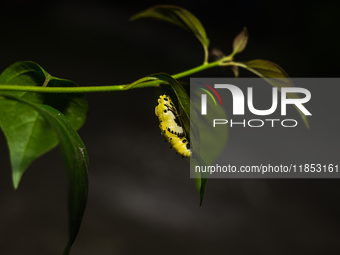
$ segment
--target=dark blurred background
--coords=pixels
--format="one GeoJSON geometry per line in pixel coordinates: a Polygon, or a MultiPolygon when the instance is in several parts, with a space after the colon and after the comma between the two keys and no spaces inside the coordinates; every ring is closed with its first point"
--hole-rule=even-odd
{"type": "MultiPolygon", "coordinates": [[[[215,179],[208,182],[203,206],[199,208],[199,200],[193,180],[189,178],[188,163],[173,153],[159,136],[158,121],[154,114],[157,93],[155,88],[125,92],[88,94],[89,112],[85,125],[79,132],[88,150],[90,161],[90,190],[88,204],[80,231],[71,254],[242,254],[339,254],[339,211],[340,180],[276,179],[215,179]]],[[[195,37],[180,28],[155,20],[146,19],[130,22],[129,16],[161,2],[147,1],[134,2],[88,1],[36,1],[5,0],[0,3],[0,71],[17,61],[30,60],[39,63],[46,71],[55,76],[72,80],[81,85],[97,85],[126,84],[153,72],[177,73],[201,64],[203,57],[202,47],[195,37]]],[[[213,2],[182,1],[169,3],[184,7],[197,16],[205,26],[212,47],[217,47],[229,55],[233,39],[246,25],[250,36],[247,50],[236,56],[236,60],[266,59],[281,65],[291,77],[338,77],[340,3],[335,1],[311,1],[303,6],[291,0],[278,2],[259,0],[213,2]]],[[[13,191],[8,152],[5,139],[1,132],[0,142],[0,254],[61,254],[67,240],[67,181],[58,148],[34,162],[24,175],[18,190],[13,191]]],[[[252,158],[261,153],[261,147],[251,146],[239,135],[238,140],[230,138],[230,151],[236,146],[240,162],[247,163],[250,154],[252,158]]],[[[228,69],[216,68],[199,73],[191,77],[230,77],[234,74],[228,69]]],[[[241,77],[253,76],[246,71],[241,70],[241,77]]]]}

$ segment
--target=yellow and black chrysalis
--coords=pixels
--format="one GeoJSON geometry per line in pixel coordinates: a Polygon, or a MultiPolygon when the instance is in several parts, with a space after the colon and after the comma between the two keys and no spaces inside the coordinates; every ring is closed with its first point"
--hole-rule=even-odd
{"type": "Polygon", "coordinates": [[[160,125],[159,125],[162,134],[171,145],[176,152],[184,157],[190,157],[192,153],[190,149],[190,145],[185,135],[185,131],[182,127],[181,120],[173,103],[169,96],[165,95],[161,95],[158,100],[158,104],[155,109],[155,114],[159,119],[160,125]]]}

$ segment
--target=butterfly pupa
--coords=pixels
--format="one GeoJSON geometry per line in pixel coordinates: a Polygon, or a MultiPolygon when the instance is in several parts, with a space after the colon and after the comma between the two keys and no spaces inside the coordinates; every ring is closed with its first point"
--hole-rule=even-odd
{"type": "Polygon", "coordinates": [[[173,103],[169,96],[165,95],[161,95],[158,100],[158,104],[155,109],[155,113],[159,120],[160,124],[159,126],[162,134],[176,152],[184,157],[190,157],[192,153],[190,149],[190,145],[185,135],[185,132],[181,124],[181,121],[174,104],[173,103]]]}

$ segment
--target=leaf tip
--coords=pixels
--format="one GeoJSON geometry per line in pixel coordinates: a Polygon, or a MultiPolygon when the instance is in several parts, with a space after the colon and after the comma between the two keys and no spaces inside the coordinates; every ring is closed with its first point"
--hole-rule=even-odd
{"type": "Polygon", "coordinates": [[[309,123],[307,117],[305,116],[304,115],[303,120],[304,123],[308,130],[309,129],[310,129],[309,123]]]}
{"type": "Polygon", "coordinates": [[[18,173],[13,172],[12,177],[14,190],[17,190],[21,179],[21,175],[18,173]]]}
{"type": "Polygon", "coordinates": [[[129,19],[129,21],[133,21],[137,19],[138,19],[139,13],[132,15],[129,19]]]}
{"type": "Polygon", "coordinates": [[[246,27],[244,27],[242,31],[236,36],[233,42],[233,51],[232,55],[234,56],[235,55],[242,52],[245,48],[247,45],[248,39],[249,37],[248,32],[246,27]]]}
{"type": "Polygon", "coordinates": [[[232,66],[231,69],[233,72],[235,76],[235,78],[238,78],[239,76],[239,70],[238,66],[232,66]]]}

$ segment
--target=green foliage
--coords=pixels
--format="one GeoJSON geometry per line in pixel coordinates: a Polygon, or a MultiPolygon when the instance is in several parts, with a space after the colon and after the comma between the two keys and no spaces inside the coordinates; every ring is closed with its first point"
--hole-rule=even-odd
{"type": "Polygon", "coordinates": [[[207,63],[208,55],[208,49],[210,41],[207,36],[204,28],[199,20],[192,14],[188,11],[182,8],[176,6],[166,5],[157,5],[139,13],[131,17],[131,21],[140,18],[153,18],[165,21],[174,24],[183,28],[184,29],[193,33],[201,43],[204,49],[205,55],[205,63],[207,63]]]}
{"type": "Polygon", "coordinates": [[[183,87],[174,79],[169,75],[164,73],[160,73],[156,74],[153,74],[149,77],[153,77],[165,82],[166,82],[171,86],[175,93],[179,103],[179,110],[181,117],[183,121],[184,128],[186,131],[188,137],[190,140],[190,100],[188,95],[183,87]]]}
{"type": "Polygon", "coordinates": [[[231,55],[231,56],[235,56],[237,54],[242,52],[245,48],[247,44],[248,40],[248,33],[246,28],[244,28],[239,35],[236,36],[233,42],[233,51],[231,55]]]}
{"type": "MultiPolygon", "coordinates": [[[[237,65],[246,69],[252,72],[258,76],[264,79],[273,86],[278,88],[280,91],[282,87],[290,87],[294,86],[293,82],[289,77],[287,73],[278,65],[272,62],[265,60],[259,59],[249,61],[240,63],[236,63],[237,65]]],[[[295,106],[301,117],[306,127],[309,128],[307,117],[302,113],[300,109],[295,106]]],[[[288,96],[290,98],[300,98],[296,93],[289,93],[288,96]]]]}
{"type": "Polygon", "coordinates": [[[9,99],[8,101],[12,101],[17,103],[17,106],[21,106],[28,107],[36,111],[40,118],[44,120],[47,128],[54,131],[54,135],[58,140],[67,174],[69,183],[69,241],[63,254],[69,254],[70,249],[78,233],[87,202],[88,190],[88,155],[84,144],[68,119],[59,111],[47,105],[38,104],[10,95],[4,95],[3,98],[9,99]]]}
{"type": "MultiPolygon", "coordinates": [[[[200,138],[198,129],[190,118],[190,111],[194,111],[187,93],[177,79],[196,73],[203,70],[219,66],[230,66],[237,78],[239,74],[239,66],[268,81],[271,85],[280,88],[294,85],[289,80],[281,78],[289,78],[283,69],[274,63],[264,60],[254,60],[243,62],[234,62],[234,57],[246,48],[248,41],[248,33],[245,27],[234,39],[232,53],[226,56],[220,51],[218,60],[208,63],[208,56],[209,40],[201,23],[195,16],[186,10],[177,6],[157,5],[135,15],[130,19],[149,18],[156,18],[179,26],[193,33],[203,46],[205,54],[203,64],[189,70],[173,75],[162,73],[152,74],[129,84],[112,86],[78,87],[76,83],[68,80],[53,77],[37,64],[33,62],[18,62],[5,69],[0,76],[0,126],[7,140],[10,156],[14,189],[18,187],[23,174],[33,161],[59,144],[62,154],[69,182],[69,240],[63,254],[68,254],[79,230],[86,205],[88,189],[88,157],[84,144],[76,132],[85,122],[88,106],[84,92],[126,91],[131,89],[151,87],[157,87],[161,84],[169,85],[174,91],[177,98],[184,128],[196,151],[200,151],[201,141],[204,147],[208,147],[200,138]],[[190,129],[192,135],[196,136],[190,138],[190,129]]],[[[208,176],[199,176],[197,181],[200,194],[200,204],[202,204],[203,197],[208,176]]],[[[306,117],[300,112],[307,127],[308,123],[306,117]]],[[[293,92],[290,97],[298,97],[293,92]]],[[[203,159],[195,158],[199,160],[203,162],[203,159]]]]}
{"type": "MultiPolygon", "coordinates": [[[[37,111],[25,104],[19,104],[15,101],[9,100],[0,100],[0,126],[4,133],[9,147],[12,167],[13,185],[17,188],[23,174],[27,168],[35,159],[54,148],[58,144],[58,140],[53,131],[40,116],[37,111]]],[[[30,102],[49,105],[63,113],[69,120],[73,127],[77,130],[84,124],[88,108],[85,94],[46,94],[27,92],[8,91],[0,93],[3,95],[9,95],[24,99],[30,102]]],[[[4,70],[0,76],[0,88],[4,85],[42,86],[59,87],[76,87],[77,85],[71,81],[57,78],[50,75],[37,64],[33,62],[17,62],[4,70]]]]}
{"type": "MultiPolygon", "coordinates": [[[[193,152],[196,157],[192,158],[191,165],[208,166],[213,165],[227,144],[228,136],[228,128],[226,124],[226,132],[216,132],[214,128],[211,124],[215,115],[222,119],[228,119],[224,108],[220,107],[215,107],[215,100],[208,100],[207,105],[210,114],[204,115],[199,114],[201,110],[201,99],[202,90],[198,89],[194,89],[191,94],[191,111],[193,111],[197,114],[191,114],[191,126],[196,128],[196,134],[190,142],[193,146],[193,152]],[[203,154],[205,158],[201,158],[203,154]]],[[[203,172],[197,173],[192,169],[196,182],[197,187],[200,193],[200,205],[202,204],[206,183],[210,174],[209,172],[203,172]]],[[[204,93],[210,92],[204,89],[204,93]]]]}

